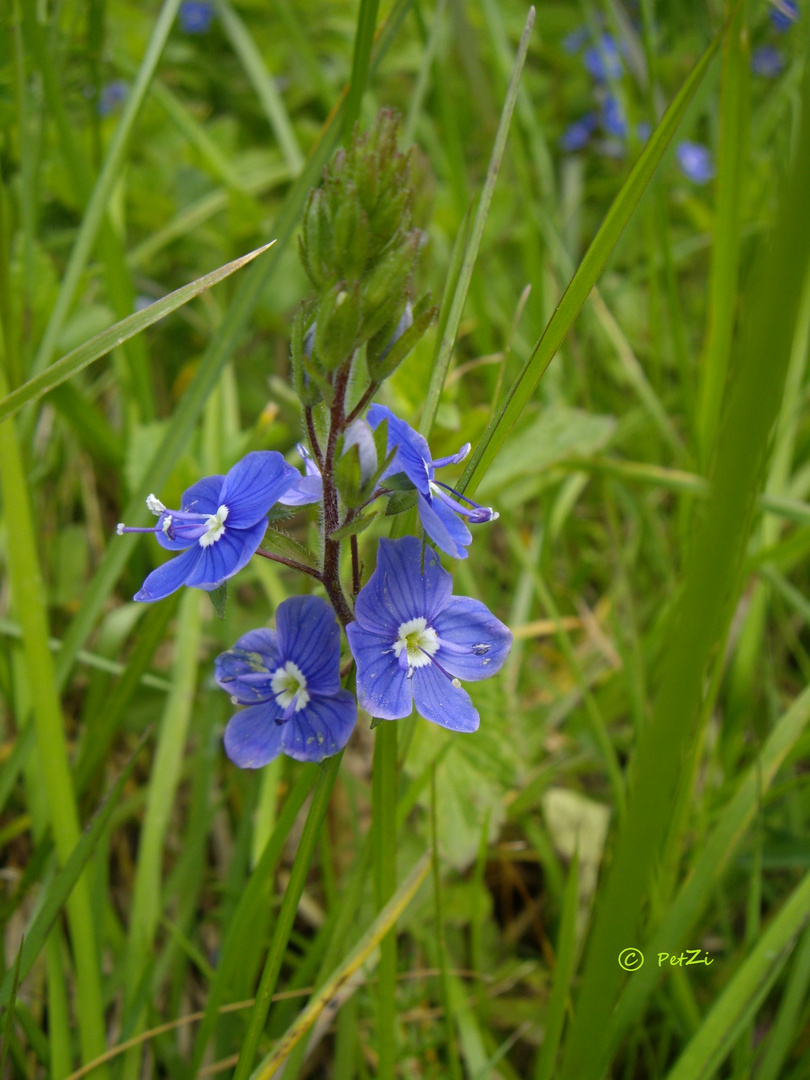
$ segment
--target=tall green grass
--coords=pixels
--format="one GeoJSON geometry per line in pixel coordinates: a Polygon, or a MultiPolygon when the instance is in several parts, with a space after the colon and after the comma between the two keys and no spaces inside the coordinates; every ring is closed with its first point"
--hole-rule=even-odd
{"type": "MultiPolygon", "coordinates": [[[[7,1077],[270,1076],[523,1078],[803,1077],[808,1071],[808,746],[810,482],[806,412],[810,292],[808,18],[777,39],[763,5],[642,5],[640,26],[621,3],[540,5],[534,18],[517,2],[218,2],[206,36],[182,34],[177,0],[39,5],[13,1],[0,14],[0,488],[2,495],[0,615],[0,919],[4,932],[0,1069],[7,1077]],[[302,585],[263,559],[232,583],[222,620],[195,590],[146,611],[129,601],[156,553],[136,537],[113,535],[117,520],[138,524],[150,490],[169,501],[198,476],[225,470],[247,449],[292,449],[302,429],[286,361],[292,312],[307,289],[293,243],[306,196],[337,147],[383,105],[399,108],[416,149],[417,221],[426,234],[419,280],[439,298],[438,322],[387,386],[387,402],[428,436],[437,454],[474,444],[458,487],[498,507],[500,521],[477,529],[469,561],[455,566],[456,592],[478,597],[513,627],[516,645],[502,676],[471,689],[483,722],[476,736],[452,737],[417,718],[371,730],[363,717],[346,752],[320,769],[283,760],[254,775],[233,769],[220,748],[230,705],[211,680],[212,659],[302,585]],[[595,102],[592,80],[562,42],[582,22],[624,38],[623,74],[609,81],[632,127],[621,156],[560,151],[561,131],[595,102]],[[711,144],[718,177],[702,187],[679,174],[673,146],[686,137],[711,144]],[[750,50],[777,41],[787,66],[773,82],[750,73],[750,50]],[[102,116],[96,93],[117,77],[130,82],[123,106],[102,116]],[[708,952],[712,966],[658,967],[659,953],[708,952]],[[617,960],[629,946],[644,951],[644,967],[627,974],[617,960]],[[647,142],[634,134],[642,116],[655,123],[647,142]]],[[[358,539],[367,566],[389,523],[380,519],[358,539]]]]}

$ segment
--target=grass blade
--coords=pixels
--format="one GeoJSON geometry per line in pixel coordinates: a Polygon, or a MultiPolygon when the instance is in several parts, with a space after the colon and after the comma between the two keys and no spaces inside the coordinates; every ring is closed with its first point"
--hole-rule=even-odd
{"type": "Polygon", "coordinates": [[[400,886],[344,961],[322,987],[283,1036],[274,1050],[261,1064],[253,1075],[253,1080],[269,1080],[281,1066],[299,1041],[313,1025],[321,1014],[358,971],[403,913],[426,878],[430,868],[430,857],[427,853],[416,865],[408,877],[400,886]]]}
{"type": "Polygon", "coordinates": [[[757,1003],[761,1001],[793,947],[795,940],[810,917],[810,872],[786,901],[751,953],[729,983],[699,1029],[667,1076],[667,1080],[702,1080],[716,1074],[716,1070],[733,1044],[735,1035],[752,1017],[757,1003]]]}
{"type": "Polygon", "coordinates": [[[108,328],[58,360],[45,370],[0,400],[0,422],[13,415],[25,405],[41,397],[124,342],[166,316],[204,291],[220,282],[270,248],[276,241],[272,241],[178,289],[150,305],[108,328]]]}
{"type": "Polygon", "coordinates": [[[250,81],[274,133],[282,154],[291,174],[297,177],[304,165],[304,159],[281,97],[258,49],[244,23],[226,0],[217,0],[217,11],[224,30],[250,81]]]}
{"type": "MultiPolygon", "coordinates": [[[[636,937],[650,876],[667,829],[681,764],[699,733],[695,730],[705,668],[711,650],[727,623],[737,594],[756,496],[764,474],[770,432],[781,404],[792,343],[792,331],[799,307],[810,246],[810,221],[803,209],[810,183],[810,134],[804,122],[788,184],[781,199],[772,241],[755,278],[749,325],[739,353],[736,376],[718,446],[710,498],[696,532],[684,586],[674,612],[650,722],[641,733],[633,765],[635,780],[628,802],[627,821],[618,838],[614,859],[599,898],[577,1009],[567,1041],[561,1080],[594,1080],[605,1071],[606,1030],[622,974],[616,958],[636,937]],[[766,367],[760,360],[764,354],[771,359],[766,367]]],[[[810,112],[810,80],[804,87],[803,108],[810,112]]]]}
{"type": "MultiPolygon", "coordinates": [[[[114,785],[80,838],[65,864],[51,886],[30,927],[27,931],[18,962],[20,979],[24,980],[45,944],[51,930],[95,848],[108,825],[136,763],[138,756],[151,735],[151,728],[143,734],[130,758],[114,785]]],[[[12,996],[15,983],[15,973],[9,970],[0,988],[0,1008],[7,1006],[12,996]]]]}
{"type": "Polygon", "coordinates": [[[539,381],[579,313],[648,185],[692,98],[702,81],[723,37],[720,32],[701,57],[658,125],[614,201],[543,333],[510,390],[502,408],[490,423],[469,461],[460,482],[460,491],[473,491],[500,449],[523,409],[534,393],[539,381]]]}
{"type": "Polygon", "coordinates": [[[570,866],[564,894],[554,977],[551,994],[545,1016],[545,1029],[543,1043],[536,1067],[534,1080],[552,1080],[557,1058],[576,960],[576,928],[579,898],[578,856],[576,852],[570,866]]]}
{"type": "Polygon", "coordinates": [[[419,426],[420,433],[427,437],[431,432],[470,284],[504,152],[535,17],[535,8],[531,6],[521,38],[492,151],[487,174],[468,243],[463,248],[464,256],[447,321],[440,336],[440,344],[434,362],[419,426]]]}
{"type": "Polygon", "coordinates": [[[164,48],[181,0],[166,0],[157,19],[134,85],[128,98],[91,197],[86,208],[62,281],[60,290],[32,365],[32,374],[37,375],[49,365],[59,337],[72,304],[82,275],[95,242],[115,183],[119,175],[136,121],[164,48]]]}
{"type": "Polygon", "coordinates": [[[342,752],[327,760],[319,775],[289,880],[275,926],[273,937],[251,1015],[247,1032],[242,1044],[233,1080],[246,1080],[251,1075],[253,1063],[272,999],[312,858],[343,756],[342,752]]]}

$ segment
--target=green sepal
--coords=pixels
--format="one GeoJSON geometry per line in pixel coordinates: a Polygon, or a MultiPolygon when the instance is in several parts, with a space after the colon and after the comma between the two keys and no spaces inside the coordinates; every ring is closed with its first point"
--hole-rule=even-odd
{"type": "Polygon", "coordinates": [[[335,216],[333,242],[336,262],[340,267],[341,276],[349,280],[363,278],[368,258],[370,243],[370,234],[368,216],[358,201],[356,189],[353,184],[346,184],[346,196],[341,203],[335,216]]]}
{"type": "Polygon", "coordinates": [[[380,344],[381,333],[370,341],[367,350],[367,366],[371,377],[378,382],[390,376],[423,336],[438,312],[438,306],[429,306],[430,295],[426,294],[414,308],[412,325],[393,343],[386,353],[385,350],[391,339],[390,334],[384,344],[380,344]],[[375,355],[381,357],[376,360],[375,355]]]}
{"type": "Polygon", "coordinates": [[[415,489],[411,491],[397,491],[388,498],[388,502],[386,510],[386,516],[394,516],[409,511],[416,505],[417,499],[417,493],[415,489]]]}
{"type": "Polygon", "coordinates": [[[224,620],[228,593],[227,586],[227,581],[223,581],[217,588],[208,592],[217,617],[220,621],[224,620]]]}
{"type": "Polygon", "coordinates": [[[363,493],[365,486],[362,481],[359,451],[358,445],[353,445],[346,451],[339,454],[334,466],[335,485],[345,505],[351,508],[358,508],[365,500],[363,493]]]}
{"type": "Polygon", "coordinates": [[[342,541],[360,533],[366,530],[375,518],[379,516],[381,510],[375,510],[368,514],[360,516],[345,524],[332,532],[329,537],[332,541],[342,541]]]}
{"type": "Polygon", "coordinates": [[[312,569],[318,569],[318,565],[314,556],[302,545],[287,534],[271,526],[267,530],[258,551],[263,551],[289,559],[293,560],[312,569]]]}
{"type": "Polygon", "coordinates": [[[293,384],[296,394],[304,407],[313,407],[321,398],[321,392],[317,383],[309,375],[308,370],[305,378],[305,367],[307,362],[304,349],[304,341],[306,330],[304,325],[306,320],[305,307],[302,303],[298,309],[293,319],[291,336],[291,362],[293,378],[293,384]]]}
{"type": "Polygon", "coordinates": [[[303,364],[304,369],[307,377],[316,386],[320,397],[330,409],[334,400],[334,392],[331,384],[317,369],[313,363],[305,358],[303,364]]]}
{"type": "Polygon", "coordinates": [[[373,730],[380,725],[385,722],[383,718],[372,717],[371,720],[370,730],[373,730]]]}
{"type": "Polygon", "coordinates": [[[399,472],[385,478],[385,488],[395,491],[411,492],[415,490],[413,483],[404,472],[399,472]]]}
{"type": "Polygon", "coordinates": [[[373,434],[377,455],[378,462],[386,460],[386,451],[388,439],[388,421],[386,417],[373,431],[373,434]]]}
{"type": "Polygon", "coordinates": [[[353,354],[359,343],[358,336],[361,326],[362,300],[359,282],[335,284],[324,296],[319,305],[312,362],[328,372],[340,367],[353,354]]]}

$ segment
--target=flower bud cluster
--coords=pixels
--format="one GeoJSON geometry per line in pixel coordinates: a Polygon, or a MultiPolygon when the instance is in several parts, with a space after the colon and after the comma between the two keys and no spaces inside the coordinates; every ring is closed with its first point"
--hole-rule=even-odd
{"type": "Polygon", "coordinates": [[[398,121],[394,114],[384,110],[368,133],[354,136],[348,148],[339,151],[324,171],[322,184],[309,195],[299,245],[302,263],[315,292],[312,302],[298,313],[292,333],[292,359],[295,388],[304,403],[312,405],[323,397],[330,404],[330,375],[338,369],[364,344],[369,375],[378,381],[390,374],[428,327],[431,317],[427,297],[410,307],[410,292],[421,236],[411,221],[410,155],[397,151],[398,121]],[[394,339],[402,344],[395,350],[394,339]]]}

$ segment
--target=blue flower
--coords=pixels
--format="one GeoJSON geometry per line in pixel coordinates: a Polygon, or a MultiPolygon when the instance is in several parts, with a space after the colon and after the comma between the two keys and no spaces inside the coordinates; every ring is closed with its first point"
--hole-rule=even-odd
{"type": "Polygon", "coordinates": [[[607,94],[602,107],[601,125],[607,134],[623,139],[627,133],[627,123],[621,105],[615,96],[607,94]]]}
{"type": "Polygon", "coordinates": [[[568,34],[563,40],[562,44],[565,51],[570,54],[576,54],[590,37],[590,30],[586,25],[582,25],[568,34]]]}
{"type": "Polygon", "coordinates": [[[213,5],[205,0],[184,0],[179,9],[179,18],[182,31],[189,34],[199,34],[206,33],[209,29],[214,16],[213,5]]]}
{"type": "Polygon", "coordinates": [[[387,453],[396,448],[396,454],[384,477],[403,471],[417,490],[417,506],[424,529],[438,547],[455,558],[467,558],[465,547],[471,543],[472,537],[462,517],[473,523],[481,523],[497,519],[498,514],[490,508],[480,506],[434,478],[436,469],[462,461],[469,454],[470,444],[465,444],[457,454],[433,460],[426,440],[385,406],[374,404],[368,411],[368,422],[374,429],[384,420],[388,421],[387,453]]]}
{"type": "Polygon", "coordinates": [[[339,752],[346,745],[356,722],[357,706],[353,695],[340,687],[340,629],[331,607],[323,598],[297,595],[282,602],[276,612],[277,630],[260,629],[249,632],[215,660],[215,676],[219,686],[230,694],[234,703],[249,706],[229,720],[223,740],[228,757],[241,768],[260,768],[283,752],[296,760],[318,762],[339,752]]]}
{"type": "Polygon", "coordinates": [[[686,178],[698,184],[703,184],[712,179],[715,173],[714,167],[709,149],[702,144],[686,141],[677,144],[676,155],[681,170],[686,178]]]}
{"type": "Polygon", "coordinates": [[[304,463],[305,471],[303,477],[296,472],[296,479],[292,486],[278,500],[281,504],[291,506],[300,506],[318,502],[323,498],[323,486],[321,472],[304,444],[300,443],[295,446],[304,463]]]}
{"type": "Polygon", "coordinates": [[[97,105],[97,111],[100,116],[105,116],[109,115],[120,107],[126,99],[129,89],[128,83],[124,80],[119,79],[111,82],[103,87],[100,94],[97,105]]]}
{"type": "Polygon", "coordinates": [[[405,537],[398,540],[380,539],[376,569],[355,602],[355,620],[346,627],[349,644],[357,666],[357,691],[359,704],[372,716],[392,721],[410,715],[414,704],[419,715],[450,730],[469,732],[477,730],[480,718],[467,692],[461,687],[461,680],[478,681],[494,675],[503,665],[511,647],[512,633],[479,601],[465,597],[452,597],[452,576],[441,567],[437,554],[430,548],[424,549],[424,574],[422,570],[422,545],[416,537],[405,537]]]}
{"type": "Polygon", "coordinates": [[[771,0],[772,6],[770,10],[770,19],[775,29],[780,32],[784,32],[792,28],[793,24],[798,20],[799,16],[798,4],[792,0],[771,0]]]}
{"type": "Polygon", "coordinates": [[[777,78],[784,68],[784,58],[781,52],[773,45],[767,44],[756,49],[751,56],[751,68],[754,73],[769,78],[777,78]]]}
{"type": "Polygon", "coordinates": [[[119,535],[128,532],[154,533],[161,546],[171,551],[184,551],[181,555],[161,565],[147,577],[135,600],[149,602],[163,599],[184,584],[211,591],[243,568],[258,548],[267,528],[269,510],[299,477],[297,471],[286,463],[280,453],[273,451],[256,451],[248,454],[225,475],[210,476],[199,481],[182,494],[181,511],[169,510],[152,494],[146,499],[147,507],[159,518],[155,528],[129,528],[119,523],[117,530],[119,535]]]}
{"type": "Polygon", "coordinates": [[[618,46],[610,34],[603,33],[598,44],[593,45],[586,49],[583,55],[583,61],[586,68],[593,78],[600,82],[621,78],[624,69],[618,46]]]}
{"type": "Polygon", "coordinates": [[[569,125],[565,130],[559,140],[560,149],[567,153],[579,151],[586,146],[598,122],[595,114],[587,113],[569,125]]]}

